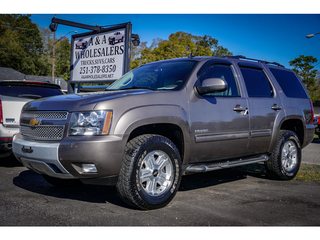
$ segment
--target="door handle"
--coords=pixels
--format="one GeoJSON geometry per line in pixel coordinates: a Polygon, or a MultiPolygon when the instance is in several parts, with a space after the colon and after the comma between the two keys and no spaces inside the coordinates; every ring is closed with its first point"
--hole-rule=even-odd
{"type": "Polygon", "coordinates": [[[275,104],[270,108],[276,111],[280,110],[283,108],[281,107],[276,104],[275,104]]]}
{"type": "Polygon", "coordinates": [[[239,105],[238,105],[232,109],[235,111],[245,111],[248,109],[246,108],[245,108],[239,105]]]}
{"type": "Polygon", "coordinates": [[[240,114],[242,115],[246,115],[250,112],[248,112],[248,108],[245,108],[240,105],[236,105],[233,109],[234,111],[239,112],[244,112],[242,113],[240,114]]]}

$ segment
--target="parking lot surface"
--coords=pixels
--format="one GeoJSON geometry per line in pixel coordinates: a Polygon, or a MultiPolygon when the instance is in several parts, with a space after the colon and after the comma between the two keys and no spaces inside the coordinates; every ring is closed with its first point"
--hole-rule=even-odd
{"type": "MultiPolygon", "coordinates": [[[[320,182],[282,181],[272,180],[263,175],[243,171],[239,168],[216,171],[207,173],[184,176],[178,193],[171,203],[165,208],[149,211],[142,211],[133,209],[121,201],[114,187],[84,185],[76,188],[61,188],[55,187],[43,180],[41,176],[20,165],[13,157],[0,160],[0,226],[320,226],[320,182]]],[[[319,142],[314,142],[311,147],[319,157],[320,146],[319,142]]],[[[308,153],[303,153],[303,162],[308,160],[308,153]]]]}

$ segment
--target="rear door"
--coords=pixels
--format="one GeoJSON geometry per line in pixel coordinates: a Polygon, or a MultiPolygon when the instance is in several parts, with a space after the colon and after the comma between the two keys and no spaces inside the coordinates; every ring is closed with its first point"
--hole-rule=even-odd
{"type": "Polygon", "coordinates": [[[282,104],[280,96],[275,90],[275,88],[262,67],[258,64],[239,62],[240,71],[242,76],[247,90],[248,98],[248,109],[250,120],[250,126],[249,131],[250,135],[248,149],[246,155],[266,153],[269,147],[276,117],[282,111],[282,104]]]}

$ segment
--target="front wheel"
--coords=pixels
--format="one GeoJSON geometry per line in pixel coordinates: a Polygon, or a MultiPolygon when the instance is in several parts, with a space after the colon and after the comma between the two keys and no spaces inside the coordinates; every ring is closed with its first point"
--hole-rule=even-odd
{"type": "Polygon", "coordinates": [[[141,135],[128,142],[126,146],[121,169],[117,185],[117,189],[120,196],[125,202],[140,209],[154,209],[166,206],[174,197],[179,187],[181,180],[181,161],[179,152],[173,143],[168,139],[159,135],[141,135]]]}
{"type": "Polygon", "coordinates": [[[289,180],[293,179],[296,175],[299,169],[301,162],[301,147],[300,142],[297,136],[294,132],[287,130],[280,130],[277,142],[272,154],[269,160],[265,164],[266,170],[269,175],[274,178],[284,180],[289,180]]]}

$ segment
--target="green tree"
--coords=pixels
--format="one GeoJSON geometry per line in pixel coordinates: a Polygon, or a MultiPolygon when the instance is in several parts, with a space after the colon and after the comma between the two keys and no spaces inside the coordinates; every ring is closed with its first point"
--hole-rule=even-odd
{"type": "Polygon", "coordinates": [[[154,40],[150,47],[147,47],[146,44],[141,48],[139,53],[136,58],[132,58],[131,64],[131,68],[133,68],[146,63],[156,61],[168,59],[187,57],[191,54],[195,56],[218,56],[233,55],[228,49],[218,45],[218,40],[211,37],[207,35],[201,36],[197,36],[180,31],[175,33],[170,34],[168,40],[165,40],[158,38],[154,40]]]}
{"type": "MultiPolygon", "coordinates": [[[[55,50],[55,77],[61,77],[66,80],[70,80],[70,62],[71,48],[71,44],[66,36],[60,39],[56,39],[55,50]]],[[[52,76],[52,72],[53,50],[53,33],[47,28],[39,27],[43,44],[42,60],[46,65],[46,76],[52,76]]]]}
{"type": "Polygon", "coordinates": [[[55,59],[55,76],[64,78],[65,80],[69,80],[70,78],[70,59],[71,49],[71,45],[68,39],[66,38],[64,38],[57,43],[56,42],[55,59]]]}
{"type": "Polygon", "coordinates": [[[320,74],[318,70],[318,73],[315,79],[315,84],[314,88],[310,91],[309,92],[311,98],[313,102],[318,101],[320,101],[320,74]]]}
{"type": "Polygon", "coordinates": [[[44,76],[51,76],[52,74],[52,60],[53,42],[53,35],[51,31],[46,27],[39,27],[40,33],[42,40],[43,46],[42,51],[41,60],[44,64],[45,65],[44,69],[45,73],[44,76]]]}
{"type": "Polygon", "coordinates": [[[141,53],[147,46],[147,41],[143,41],[145,42],[141,42],[139,46],[133,46],[135,45],[131,44],[131,59],[130,66],[132,70],[140,65],[141,53]]]}
{"type": "Polygon", "coordinates": [[[42,75],[44,71],[44,64],[41,59],[42,49],[42,41],[39,30],[37,24],[33,23],[30,18],[30,15],[12,14],[2,14],[0,17],[0,66],[5,67],[10,67],[18,71],[31,75],[42,75]]]}
{"type": "Polygon", "coordinates": [[[317,63],[317,58],[311,57],[313,56],[307,56],[301,55],[288,63],[295,68],[291,69],[296,72],[298,74],[308,90],[308,91],[312,91],[315,86],[315,78],[317,74],[317,70],[313,69],[314,68],[313,64],[317,63]]]}

